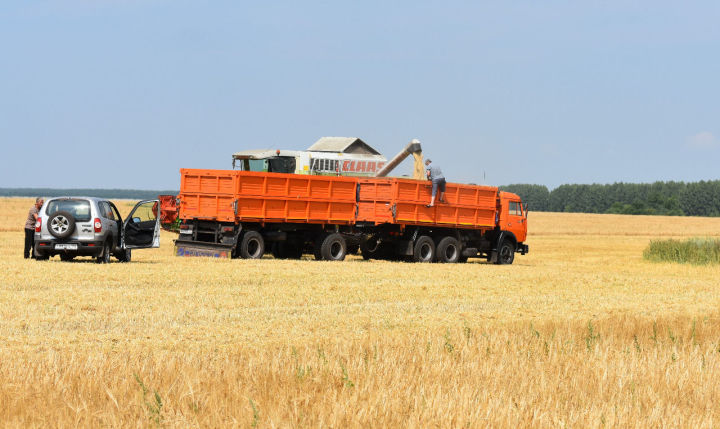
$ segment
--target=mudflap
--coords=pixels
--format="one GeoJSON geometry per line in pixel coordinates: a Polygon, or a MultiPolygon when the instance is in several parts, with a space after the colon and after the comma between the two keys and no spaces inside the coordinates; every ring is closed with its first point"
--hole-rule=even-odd
{"type": "Polygon", "coordinates": [[[496,250],[492,250],[489,255],[488,260],[491,263],[496,264],[498,260],[498,251],[496,250]]]}
{"type": "Polygon", "coordinates": [[[205,257],[226,258],[231,259],[233,244],[203,243],[205,242],[191,241],[178,239],[174,241],[175,245],[175,255],[185,257],[205,257]]]}

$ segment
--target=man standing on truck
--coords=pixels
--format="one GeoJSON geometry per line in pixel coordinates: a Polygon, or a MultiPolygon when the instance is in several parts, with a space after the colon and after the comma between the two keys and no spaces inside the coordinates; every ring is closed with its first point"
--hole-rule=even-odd
{"type": "Polygon", "coordinates": [[[432,162],[431,158],[425,161],[426,169],[426,173],[428,180],[431,180],[432,184],[432,196],[430,204],[425,207],[429,208],[434,206],[435,199],[438,188],[440,191],[439,202],[446,203],[444,198],[446,186],[445,178],[440,168],[436,166],[429,166],[432,162]]]}
{"type": "Polygon", "coordinates": [[[35,226],[37,221],[39,210],[42,206],[44,202],[43,197],[37,197],[35,203],[29,211],[25,226],[25,237],[24,258],[26,259],[32,256],[34,259],[34,242],[35,226]]]}

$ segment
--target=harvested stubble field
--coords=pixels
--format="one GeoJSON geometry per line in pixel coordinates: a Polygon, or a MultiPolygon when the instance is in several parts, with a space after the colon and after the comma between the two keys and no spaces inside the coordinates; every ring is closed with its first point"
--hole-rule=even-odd
{"type": "MultiPolygon", "coordinates": [[[[31,199],[0,199],[0,421],[4,426],[331,427],[482,427],[486,426],[583,427],[717,427],[720,423],[720,368],[719,267],[644,262],[642,252],[652,238],[719,236],[720,219],[543,213],[530,213],[530,255],[518,256],[513,266],[496,266],[478,262],[448,266],[368,261],[354,256],[342,263],[312,261],[183,259],[172,256],[172,233],[163,234],[161,249],[134,252],[132,264],[22,260],[22,227],[31,199]]],[[[125,213],[132,204],[120,202],[125,213]]]]}

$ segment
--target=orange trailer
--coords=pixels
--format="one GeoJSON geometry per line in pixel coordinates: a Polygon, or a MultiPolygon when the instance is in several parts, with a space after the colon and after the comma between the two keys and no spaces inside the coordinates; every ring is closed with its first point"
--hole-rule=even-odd
{"type": "Polygon", "coordinates": [[[275,222],[334,224],[352,224],[355,220],[355,210],[357,182],[355,178],[240,171],[236,170],[205,170],[181,169],[180,210],[181,218],[209,219],[224,222],[258,222],[262,223],[275,222]]]}
{"type": "Polygon", "coordinates": [[[483,257],[498,263],[512,263],[516,252],[524,254],[529,250],[525,242],[527,228],[526,213],[517,195],[501,192],[495,187],[448,183],[445,196],[447,203],[426,207],[430,200],[429,182],[396,178],[368,178],[304,175],[226,170],[182,169],[179,200],[180,238],[176,243],[177,255],[201,255],[206,254],[250,258],[263,257],[267,243],[272,254],[279,258],[298,258],[304,253],[313,253],[317,259],[342,260],[347,253],[361,249],[364,258],[405,259],[421,262],[463,262],[469,257],[483,257]]]}

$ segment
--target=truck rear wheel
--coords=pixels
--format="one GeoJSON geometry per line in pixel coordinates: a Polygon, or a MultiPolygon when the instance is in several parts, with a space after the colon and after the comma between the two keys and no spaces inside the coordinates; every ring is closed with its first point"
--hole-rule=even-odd
{"type": "Polygon", "coordinates": [[[456,263],[459,261],[461,254],[459,241],[456,238],[449,236],[442,238],[437,247],[437,260],[442,263],[456,263]]]}
{"type": "Polygon", "coordinates": [[[414,247],[413,256],[413,260],[416,262],[427,263],[432,262],[435,258],[435,250],[436,250],[434,242],[429,236],[420,236],[416,241],[414,247]]]}
{"type": "Polygon", "coordinates": [[[514,259],[515,250],[515,246],[513,242],[507,239],[503,239],[498,249],[498,255],[496,264],[501,265],[509,265],[513,263],[514,259]]]}
{"type": "Polygon", "coordinates": [[[323,239],[320,249],[321,259],[329,261],[341,261],[345,259],[347,248],[346,242],[343,236],[338,233],[331,233],[323,239]]]}
{"type": "Polygon", "coordinates": [[[248,231],[243,234],[240,244],[240,256],[245,259],[257,259],[262,258],[265,248],[264,240],[261,234],[256,231],[248,231]]]}

